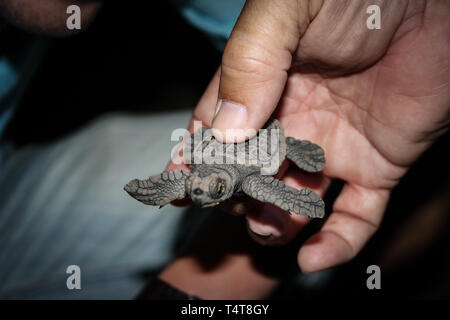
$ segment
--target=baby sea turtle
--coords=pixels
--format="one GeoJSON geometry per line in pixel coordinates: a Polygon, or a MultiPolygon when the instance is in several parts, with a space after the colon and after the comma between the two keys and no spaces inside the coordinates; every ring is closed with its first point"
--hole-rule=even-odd
{"type": "Polygon", "coordinates": [[[232,197],[234,193],[242,192],[251,197],[262,202],[272,203],[284,210],[314,218],[322,218],[324,214],[324,203],[320,197],[309,188],[299,190],[286,185],[281,181],[271,176],[275,174],[286,157],[303,170],[310,172],[317,172],[323,169],[325,162],[324,152],[321,147],[313,143],[296,139],[292,137],[285,137],[283,128],[276,119],[271,119],[259,133],[245,142],[224,144],[215,139],[208,129],[202,128],[190,136],[184,150],[184,156],[190,160],[190,172],[180,170],[166,171],[152,176],[146,180],[133,179],[124,188],[131,196],[145,204],[163,206],[174,200],[189,196],[195,204],[201,207],[214,206],[232,197]]]}

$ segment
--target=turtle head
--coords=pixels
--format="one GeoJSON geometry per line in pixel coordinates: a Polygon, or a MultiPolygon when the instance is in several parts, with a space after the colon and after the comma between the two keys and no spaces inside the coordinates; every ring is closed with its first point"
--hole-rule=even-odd
{"type": "Polygon", "coordinates": [[[198,170],[192,173],[191,174],[186,181],[186,190],[195,204],[201,207],[208,207],[215,206],[232,196],[234,189],[233,180],[228,172],[219,168],[207,168],[207,170],[198,170]]]}

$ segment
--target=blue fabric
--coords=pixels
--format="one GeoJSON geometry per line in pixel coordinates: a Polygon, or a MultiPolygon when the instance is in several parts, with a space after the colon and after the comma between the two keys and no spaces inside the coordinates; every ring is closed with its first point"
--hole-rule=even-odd
{"type": "Polygon", "coordinates": [[[0,136],[1,136],[5,127],[11,116],[12,112],[12,106],[2,106],[1,102],[10,91],[16,86],[19,79],[19,75],[17,71],[6,58],[0,58],[0,106],[4,107],[4,109],[0,109],[0,136]]]}
{"type": "MultiPolygon", "coordinates": [[[[2,136],[7,124],[12,116],[13,112],[14,106],[5,104],[5,97],[16,87],[19,80],[19,74],[12,65],[7,58],[3,57],[4,58],[0,58],[0,137],[2,136]]],[[[0,145],[0,169],[3,165],[4,154],[7,147],[0,145]]]]}
{"type": "Polygon", "coordinates": [[[223,50],[231,32],[246,0],[169,0],[172,4],[176,6],[187,21],[207,34],[219,50],[223,50]]]}
{"type": "Polygon", "coordinates": [[[16,40],[22,43],[24,55],[14,64],[8,59],[8,55],[0,56],[0,169],[2,169],[5,160],[5,156],[8,146],[5,141],[1,141],[4,131],[28,85],[48,47],[50,41],[36,36],[28,36],[24,39],[16,40]]]}
{"type": "Polygon", "coordinates": [[[8,60],[8,59],[4,58],[0,58],[0,100],[12,89],[17,82],[19,77],[17,72],[8,60]]]}

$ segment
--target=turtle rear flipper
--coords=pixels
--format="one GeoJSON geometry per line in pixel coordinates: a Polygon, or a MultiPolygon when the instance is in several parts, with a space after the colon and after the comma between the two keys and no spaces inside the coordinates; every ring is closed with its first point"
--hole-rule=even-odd
{"type": "Polygon", "coordinates": [[[252,175],[243,180],[242,191],[249,196],[257,200],[274,204],[284,210],[314,218],[323,218],[325,206],[323,200],[314,192],[311,189],[307,188],[300,190],[287,186],[281,181],[270,176],[252,175]]]}
{"type": "Polygon", "coordinates": [[[299,140],[292,137],[286,137],[287,152],[286,157],[292,161],[300,168],[306,171],[311,172],[317,172],[322,170],[325,165],[325,157],[323,149],[319,146],[309,141],[303,140],[299,140]]]}
{"type": "Polygon", "coordinates": [[[139,201],[149,205],[156,205],[163,206],[170,203],[172,201],[186,197],[185,184],[185,179],[189,176],[189,172],[178,170],[173,171],[164,171],[163,173],[154,175],[146,180],[141,180],[135,179],[129,182],[124,188],[132,197],[139,201]]]}

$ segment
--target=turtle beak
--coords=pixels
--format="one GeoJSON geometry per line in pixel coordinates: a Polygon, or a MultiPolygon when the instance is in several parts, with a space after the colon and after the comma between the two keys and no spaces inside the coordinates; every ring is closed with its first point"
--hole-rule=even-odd
{"type": "Polygon", "coordinates": [[[220,202],[215,202],[213,203],[206,204],[200,207],[203,207],[201,208],[213,207],[218,205],[219,203],[220,202]]]}
{"type": "Polygon", "coordinates": [[[191,197],[191,199],[196,206],[200,206],[200,208],[202,204],[200,199],[199,198],[191,197]]]}

